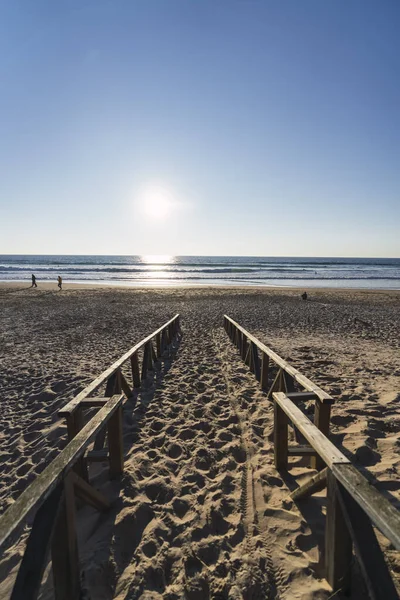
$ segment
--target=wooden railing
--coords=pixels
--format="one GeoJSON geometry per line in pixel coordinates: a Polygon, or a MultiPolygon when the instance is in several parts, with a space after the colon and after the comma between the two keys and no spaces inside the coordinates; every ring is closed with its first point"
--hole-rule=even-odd
{"type": "Polygon", "coordinates": [[[400,512],[366,479],[343,453],[322,434],[298,407],[282,392],[274,392],[274,446],[275,466],[281,473],[288,470],[288,425],[289,421],[297,428],[310,444],[310,449],[320,457],[326,467],[291,494],[292,500],[299,501],[327,487],[327,504],[325,538],[325,555],[326,577],[333,590],[347,593],[350,589],[350,581],[353,551],[353,545],[370,598],[374,600],[391,600],[399,598],[374,530],[373,525],[391,542],[396,549],[400,551],[400,512]]]}
{"type": "Polygon", "coordinates": [[[37,600],[50,549],[54,584],[54,596],[56,600],[77,600],[80,596],[80,576],[76,524],[76,497],[101,511],[110,508],[110,502],[89,483],[86,452],[90,444],[101,439],[103,446],[106,435],[108,439],[108,451],[101,454],[101,461],[108,460],[110,477],[115,478],[122,474],[124,466],[122,427],[122,408],[125,396],[131,396],[132,390],[121,372],[122,364],[131,359],[133,386],[138,388],[149,370],[153,369],[154,363],[172,343],[180,331],[178,314],[167,323],[135,346],[88,386],[59,412],[67,417],[69,443],[7,510],[0,518],[0,550],[21,535],[21,529],[29,516],[34,515],[25,550],[12,591],[11,600],[37,600]],[[84,425],[82,409],[98,407],[98,412],[84,425]],[[105,397],[90,398],[89,394],[97,389],[106,382],[105,397]],[[141,374],[139,370],[138,352],[143,347],[143,356],[141,374]],[[156,340],[156,352],[151,343],[156,340]]]}
{"type": "MultiPolygon", "coordinates": [[[[321,412],[321,405],[314,415],[314,424],[295,404],[300,400],[317,399],[316,409],[319,401],[323,407],[326,401],[329,407],[333,402],[330,396],[301,374],[275,353],[227,316],[224,316],[224,325],[233,342],[237,345],[242,356],[255,374],[264,374],[264,384],[268,378],[268,362],[271,358],[280,368],[268,392],[268,398],[274,402],[274,458],[276,467],[284,477],[290,466],[288,459],[292,456],[312,456],[317,466],[324,468],[291,493],[291,498],[298,502],[327,487],[327,503],[325,537],[325,557],[326,577],[334,592],[349,593],[353,551],[353,546],[367,588],[369,597],[374,600],[393,600],[399,598],[375,532],[374,525],[391,542],[396,549],[400,551],[400,513],[360,472],[342,452],[328,439],[329,421],[326,414],[321,429],[321,419],[315,419],[321,412]],[[289,422],[308,445],[289,444],[289,422]],[[293,392],[293,380],[308,392],[293,392]],[[255,351],[255,347],[261,351],[261,361],[255,351]],[[289,387],[284,374],[290,374],[289,387]]],[[[268,389],[267,385],[262,385],[263,389],[268,389]]]]}
{"type": "MultiPolygon", "coordinates": [[[[124,392],[127,397],[131,396],[134,388],[140,388],[142,382],[147,376],[148,372],[153,370],[154,363],[158,360],[180,331],[180,319],[178,313],[173,318],[133,347],[92,382],[81,392],[58,412],[59,416],[65,416],[66,420],[69,440],[73,439],[82,428],[84,423],[84,411],[91,408],[102,406],[107,398],[114,394],[124,392]],[[129,384],[121,369],[129,360],[132,384],[129,384]],[[104,398],[94,397],[93,393],[105,384],[104,398]],[[139,351],[143,351],[141,365],[139,358],[139,351]]],[[[96,438],[93,451],[89,452],[86,457],[82,458],[75,468],[78,473],[83,479],[87,479],[87,462],[106,460],[107,455],[104,449],[105,435],[104,428],[96,438]]]]}
{"type": "MultiPolygon", "coordinates": [[[[228,316],[224,314],[224,326],[231,340],[237,347],[241,356],[260,383],[260,387],[267,392],[267,397],[272,400],[272,392],[281,391],[286,392],[294,401],[309,401],[314,400],[314,425],[327,436],[329,434],[331,407],[334,402],[333,398],[313,382],[303,375],[299,371],[228,316]],[[278,367],[275,377],[271,380],[271,362],[278,367]]],[[[319,470],[323,467],[323,463],[318,456],[313,455],[311,459],[311,465],[319,470]]]]}

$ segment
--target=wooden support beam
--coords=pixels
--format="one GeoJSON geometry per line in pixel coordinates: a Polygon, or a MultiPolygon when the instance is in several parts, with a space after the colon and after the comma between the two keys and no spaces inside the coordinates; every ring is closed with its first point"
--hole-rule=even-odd
{"type": "Polygon", "coordinates": [[[100,511],[104,511],[110,509],[111,503],[101,493],[88,483],[74,473],[72,473],[72,479],[76,496],[86,503],[92,506],[100,511]]]}
{"type": "MultiPolygon", "coordinates": [[[[315,401],[314,424],[328,439],[329,435],[330,423],[331,405],[327,403],[323,403],[317,398],[315,401]]],[[[320,470],[324,468],[324,462],[319,456],[311,458],[311,467],[320,470]]]]}
{"type": "Polygon", "coordinates": [[[109,420],[108,425],[108,439],[109,453],[110,475],[111,478],[117,478],[122,474],[124,467],[123,439],[122,430],[122,406],[120,406],[109,420]]]}
{"type": "Polygon", "coordinates": [[[326,577],[334,592],[341,590],[345,594],[349,592],[350,585],[352,558],[352,541],[340,503],[336,479],[329,469],[327,472],[327,513],[326,522],[325,545],[326,577]]]}
{"type": "Polygon", "coordinates": [[[350,463],[349,459],[327,438],[307,417],[293,402],[286,397],[285,393],[281,392],[274,392],[273,397],[291,421],[299,430],[322,459],[327,466],[331,468],[334,463],[350,463]]]}
{"type": "Polygon", "coordinates": [[[371,600],[398,600],[399,598],[379,544],[369,518],[362,509],[342,485],[337,482],[337,493],[347,527],[351,534],[355,551],[371,600]]]}
{"type": "Polygon", "coordinates": [[[136,351],[131,357],[131,361],[132,379],[134,388],[140,388],[141,384],[139,365],[138,355],[136,351]]]}
{"type": "Polygon", "coordinates": [[[262,390],[266,391],[268,388],[269,363],[269,356],[263,352],[262,351],[261,365],[260,386],[262,390]]]}
{"type": "Polygon", "coordinates": [[[38,596],[41,583],[47,562],[47,558],[51,542],[54,525],[57,518],[63,493],[63,485],[61,482],[52,492],[36,513],[26,547],[12,592],[10,600],[36,600],[38,596]]]}
{"type": "Polygon", "coordinates": [[[288,418],[277,402],[274,402],[274,459],[276,470],[287,470],[288,462],[288,418]]]}
{"type": "Polygon", "coordinates": [[[319,472],[302,485],[292,492],[290,496],[295,501],[304,499],[318,492],[323,490],[327,485],[327,479],[328,467],[319,472]]]}
{"type": "Polygon", "coordinates": [[[80,575],[78,551],[76,528],[76,511],[74,490],[73,483],[73,478],[69,473],[64,480],[64,495],[61,501],[61,507],[55,527],[52,542],[52,566],[54,585],[54,594],[55,600],[79,600],[80,596],[80,575]]]}
{"type": "Polygon", "coordinates": [[[293,377],[282,369],[282,387],[283,387],[282,391],[285,391],[286,394],[295,392],[294,379],[293,377]]]}

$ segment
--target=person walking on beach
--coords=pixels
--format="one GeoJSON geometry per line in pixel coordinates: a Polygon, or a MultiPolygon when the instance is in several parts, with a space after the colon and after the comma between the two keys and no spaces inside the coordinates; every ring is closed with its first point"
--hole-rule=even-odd
{"type": "Polygon", "coordinates": [[[304,302],[305,301],[306,301],[308,297],[307,292],[304,292],[301,296],[304,302]]]}
{"type": "Polygon", "coordinates": [[[58,276],[58,286],[61,291],[62,289],[62,277],[60,276],[58,276]]]}
{"type": "Polygon", "coordinates": [[[32,274],[32,283],[31,287],[35,287],[35,288],[37,287],[36,278],[34,274],[32,274]]]}

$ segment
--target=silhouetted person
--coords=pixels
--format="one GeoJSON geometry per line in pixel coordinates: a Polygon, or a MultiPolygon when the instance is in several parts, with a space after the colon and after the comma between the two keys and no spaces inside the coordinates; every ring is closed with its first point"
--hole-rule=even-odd
{"type": "Polygon", "coordinates": [[[36,278],[34,274],[32,274],[32,283],[31,287],[37,287],[36,278]]]}
{"type": "Polygon", "coordinates": [[[62,289],[62,277],[60,276],[58,276],[58,286],[61,291],[62,289]]]}
{"type": "Polygon", "coordinates": [[[306,301],[308,297],[307,292],[304,292],[301,296],[304,301],[306,301]]]}

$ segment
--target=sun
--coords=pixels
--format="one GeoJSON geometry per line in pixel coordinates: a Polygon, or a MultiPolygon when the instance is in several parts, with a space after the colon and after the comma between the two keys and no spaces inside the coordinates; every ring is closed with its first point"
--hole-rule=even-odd
{"type": "Polygon", "coordinates": [[[143,189],[139,197],[139,204],[141,209],[145,216],[151,219],[163,220],[167,218],[171,213],[174,207],[173,199],[170,193],[164,188],[156,186],[149,186],[143,189]]]}

